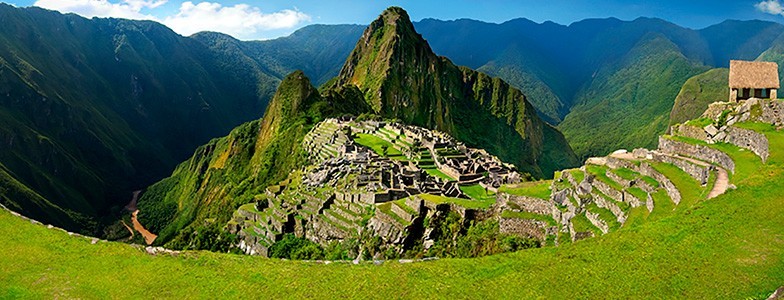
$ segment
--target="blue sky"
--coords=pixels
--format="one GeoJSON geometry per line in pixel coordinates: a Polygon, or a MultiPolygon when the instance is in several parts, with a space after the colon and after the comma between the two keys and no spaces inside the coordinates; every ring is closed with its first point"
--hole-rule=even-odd
{"type": "Polygon", "coordinates": [[[35,5],[64,12],[72,12],[88,17],[119,17],[135,19],[152,19],[167,25],[183,35],[187,35],[204,30],[224,32],[241,39],[266,39],[287,35],[297,29],[310,24],[368,24],[385,8],[392,5],[404,7],[415,21],[425,18],[433,18],[445,20],[468,18],[497,23],[520,17],[527,18],[537,22],[553,21],[564,25],[587,18],[615,17],[624,20],[631,20],[641,16],[661,18],[689,28],[702,28],[729,19],[759,19],[775,21],[784,23],[784,9],[781,0],[754,0],[720,1],[694,0],[630,1],[615,0],[603,1],[573,0],[483,0],[429,1],[351,0],[334,1],[312,0],[206,0],[6,0],[17,7],[35,5]]]}

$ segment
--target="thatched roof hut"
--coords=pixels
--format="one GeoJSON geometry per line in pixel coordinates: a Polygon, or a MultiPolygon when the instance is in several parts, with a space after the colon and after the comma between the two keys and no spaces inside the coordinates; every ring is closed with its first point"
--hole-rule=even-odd
{"type": "Polygon", "coordinates": [[[776,89],[780,88],[780,83],[778,73],[778,65],[774,62],[762,62],[750,61],[730,60],[729,84],[731,101],[736,101],[739,99],[746,99],[751,97],[764,98],[776,98],[776,89]]]}
{"type": "Polygon", "coordinates": [[[773,62],[760,62],[750,61],[730,60],[729,87],[732,88],[779,88],[780,86],[777,63],[773,62]]]}

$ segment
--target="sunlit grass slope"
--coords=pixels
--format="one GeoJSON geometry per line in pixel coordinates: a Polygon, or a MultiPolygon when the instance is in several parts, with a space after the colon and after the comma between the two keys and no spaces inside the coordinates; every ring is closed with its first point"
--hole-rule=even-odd
{"type": "Polygon", "coordinates": [[[166,255],[152,256],[125,244],[103,242],[93,245],[89,239],[75,237],[38,225],[33,225],[6,212],[0,212],[0,283],[0,297],[47,297],[58,295],[70,298],[143,297],[182,298],[196,295],[244,298],[265,298],[348,297],[352,298],[421,297],[433,298],[532,297],[561,298],[585,297],[634,298],[709,298],[742,299],[747,297],[762,298],[784,283],[784,165],[784,134],[763,126],[757,126],[769,136],[772,154],[766,166],[748,152],[725,145],[716,146],[732,155],[738,165],[731,181],[739,187],[711,200],[703,200],[699,185],[683,176],[676,182],[686,199],[669,214],[663,213],[626,226],[607,235],[574,243],[476,259],[450,259],[408,264],[389,262],[380,265],[366,264],[354,265],[335,263],[327,265],[204,252],[189,252],[175,257],[166,255]]]}

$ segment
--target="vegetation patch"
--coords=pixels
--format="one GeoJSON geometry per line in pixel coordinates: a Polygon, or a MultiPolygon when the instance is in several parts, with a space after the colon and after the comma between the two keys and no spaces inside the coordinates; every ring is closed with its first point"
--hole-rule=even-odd
{"type": "Polygon", "coordinates": [[[551,192],[551,188],[552,180],[542,180],[544,181],[526,182],[520,184],[512,185],[504,185],[499,188],[499,192],[504,193],[521,196],[525,196],[534,197],[542,199],[550,199],[551,192]]]}

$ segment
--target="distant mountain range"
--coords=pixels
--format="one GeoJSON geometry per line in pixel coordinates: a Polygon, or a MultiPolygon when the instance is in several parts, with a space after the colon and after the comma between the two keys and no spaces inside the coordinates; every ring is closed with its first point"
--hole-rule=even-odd
{"type": "MultiPolygon", "coordinates": [[[[340,74],[365,25],[312,25],[299,30],[290,36],[268,41],[242,42],[220,33],[201,33],[186,38],[155,22],[112,19],[91,19],[34,8],[17,8],[0,3],[0,137],[0,202],[31,217],[74,230],[97,234],[130,199],[130,192],[145,187],[165,176],[203,144],[245,122],[261,117],[282,78],[300,68],[318,86],[340,74]]],[[[561,130],[578,157],[607,153],[615,149],[654,145],[655,139],[670,123],[691,117],[691,107],[705,107],[714,94],[703,94],[699,84],[707,80],[720,95],[721,73],[710,69],[727,66],[729,59],[767,59],[784,64],[784,25],[760,21],[728,21],[700,30],[686,29],[662,20],[641,18],[633,21],[609,19],[586,20],[566,26],[548,22],[539,24],[521,18],[498,24],[469,20],[443,21],[427,19],[413,24],[434,52],[458,64],[501,78],[523,93],[542,118],[561,130]],[[711,79],[691,79],[689,87],[699,94],[679,93],[685,81],[697,75],[711,79]],[[670,112],[677,98],[681,109],[670,112]]],[[[532,174],[543,175],[566,161],[533,153],[560,143],[554,130],[537,142],[525,139],[508,157],[530,151],[518,164],[533,166],[532,174]]],[[[435,127],[451,128],[433,113],[413,115],[403,111],[383,111],[412,122],[435,127]]],[[[493,144],[467,132],[461,136],[492,149],[493,144]]],[[[467,79],[475,74],[457,68],[467,79]]],[[[531,109],[519,109],[527,120],[531,109]]],[[[453,127],[458,138],[462,127],[453,127]]]]}

